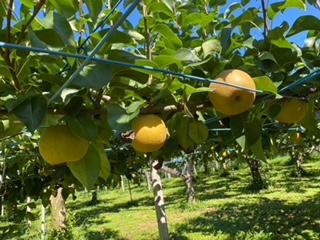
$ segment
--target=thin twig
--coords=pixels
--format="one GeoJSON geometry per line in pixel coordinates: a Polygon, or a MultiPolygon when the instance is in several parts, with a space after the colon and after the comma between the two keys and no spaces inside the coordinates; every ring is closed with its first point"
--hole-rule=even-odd
{"type": "MultiPolygon", "coordinates": [[[[7,24],[6,39],[7,43],[11,43],[11,21],[13,8],[14,0],[10,0],[9,7],[8,5],[6,20],[7,20],[7,24]]],[[[8,56],[10,55],[10,49],[7,48],[5,52],[7,57],[8,56]]]]}
{"type": "Polygon", "coordinates": [[[23,26],[21,30],[20,34],[17,41],[17,44],[21,43],[21,42],[25,35],[25,33],[27,29],[30,25],[41,9],[44,4],[45,4],[45,0],[39,0],[34,10],[32,15],[28,20],[23,26]]]}
{"type": "Polygon", "coordinates": [[[270,28],[267,15],[266,3],[265,0],[261,0],[263,14],[264,24],[264,30],[263,32],[264,38],[266,41],[268,37],[268,33],[270,30],[270,28]]]}
{"type": "MultiPolygon", "coordinates": [[[[142,4],[143,10],[144,23],[145,31],[146,46],[147,58],[148,60],[152,60],[152,53],[150,33],[148,18],[148,12],[147,7],[144,1],[143,2],[142,4]]],[[[148,81],[148,85],[152,84],[152,79],[153,81],[152,75],[149,75],[148,81]]]]}

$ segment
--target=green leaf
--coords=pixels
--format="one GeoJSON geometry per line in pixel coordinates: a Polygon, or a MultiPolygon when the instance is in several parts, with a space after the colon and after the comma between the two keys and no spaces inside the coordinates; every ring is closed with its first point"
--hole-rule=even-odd
{"type": "Polygon", "coordinates": [[[54,6],[54,9],[58,10],[60,13],[64,14],[66,18],[70,18],[74,16],[78,10],[78,1],[76,0],[67,0],[69,1],[63,0],[51,0],[48,2],[54,6]]]}
{"type": "Polygon", "coordinates": [[[263,150],[261,138],[261,136],[254,144],[250,146],[250,149],[253,154],[259,159],[265,162],[267,161],[266,157],[263,150]]]}
{"type": "Polygon", "coordinates": [[[175,5],[175,1],[173,0],[161,0],[161,2],[165,4],[172,13],[175,5]]]}
{"type": "MultiPolygon", "coordinates": [[[[124,43],[128,43],[132,42],[132,40],[130,36],[127,33],[116,30],[117,31],[114,31],[110,38],[109,38],[107,42],[105,42],[103,46],[100,48],[99,53],[100,54],[104,54],[109,52],[111,48],[113,43],[117,44],[124,43]]],[[[93,45],[97,45],[101,40],[110,30],[110,28],[106,29],[104,29],[100,31],[94,32],[95,33],[91,34],[91,38],[90,38],[93,45]]]]}
{"type": "Polygon", "coordinates": [[[8,119],[4,119],[0,121],[0,139],[2,139],[8,137],[13,136],[19,133],[23,130],[24,126],[19,120],[18,122],[14,116],[9,116],[9,118],[8,119]]]}
{"type": "Polygon", "coordinates": [[[253,114],[244,113],[234,116],[230,117],[230,125],[232,134],[236,140],[243,150],[245,150],[252,146],[257,142],[260,137],[261,139],[262,130],[262,126],[260,122],[253,114]]]}
{"type": "Polygon", "coordinates": [[[38,17],[37,20],[45,29],[52,29],[58,34],[65,45],[66,46],[75,46],[76,44],[73,32],[66,18],[57,12],[49,11],[51,12],[48,12],[45,18],[42,18],[38,17]]]}
{"type": "Polygon", "coordinates": [[[46,49],[48,47],[44,42],[40,40],[34,32],[30,26],[28,29],[30,42],[32,47],[42,48],[46,49]]]}
{"type": "Polygon", "coordinates": [[[173,32],[167,25],[163,24],[159,24],[155,26],[154,31],[158,33],[163,37],[166,47],[173,49],[178,49],[182,47],[182,42],[175,32],[173,32]]]}
{"type": "Polygon", "coordinates": [[[206,92],[212,92],[213,90],[213,89],[209,87],[205,87],[195,88],[188,84],[185,84],[185,88],[186,98],[189,99],[191,95],[195,93],[206,92]]]}
{"type": "Polygon", "coordinates": [[[176,58],[172,56],[166,55],[158,55],[160,56],[156,56],[154,57],[154,61],[159,67],[160,68],[164,68],[172,64],[177,64],[181,62],[181,60],[176,58]]]}
{"type": "Polygon", "coordinates": [[[112,129],[111,129],[109,125],[108,120],[107,114],[101,114],[99,119],[98,119],[96,123],[98,128],[97,136],[94,140],[95,142],[104,144],[108,145],[110,144],[110,140],[113,135],[112,129]]]}
{"type": "Polygon", "coordinates": [[[169,6],[164,3],[158,2],[153,2],[149,7],[149,12],[152,13],[161,13],[161,15],[159,15],[163,18],[167,18],[166,17],[162,15],[164,14],[169,17],[173,18],[174,16],[174,14],[170,6],[169,6]]]}
{"type": "Polygon", "coordinates": [[[94,144],[95,147],[99,153],[101,162],[101,170],[99,176],[100,177],[106,181],[110,175],[111,171],[111,166],[104,148],[104,146],[103,144],[95,143],[94,144]]]}
{"type": "Polygon", "coordinates": [[[101,1],[97,0],[94,1],[90,0],[84,0],[84,2],[86,5],[89,11],[88,12],[91,19],[94,24],[97,21],[99,14],[102,10],[102,8],[103,6],[101,1]]]}
{"type": "Polygon", "coordinates": [[[5,2],[4,1],[0,1],[0,16],[6,16],[6,9],[5,2]]]}
{"type": "Polygon", "coordinates": [[[281,48],[286,48],[295,49],[294,47],[288,40],[285,36],[285,32],[289,29],[289,25],[285,20],[280,26],[275,28],[270,31],[268,36],[273,44],[281,48]]]}
{"type": "Polygon", "coordinates": [[[242,149],[245,149],[246,147],[245,128],[243,119],[242,114],[240,115],[238,115],[230,117],[230,124],[231,132],[236,141],[242,149]]]}
{"type": "Polygon", "coordinates": [[[45,98],[41,95],[37,95],[26,98],[22,103],[21,103],[12,110],[14,114],[21,122],[25,124],[25,125],[32,134],[39,126],[43,121],[46,115],[47,111],[47,103],[45,98]]]}
{"type": "Polygon", "coordinates": [[[80,113],[74,116],[66,117],[65,121],[67,122],[69,127],[73,133],[79,136],[88,140],[92,140],[96,138],[98,129],[95,123],[92,119],[91,117],[84,113],[80,113]]]}
{"type": "Polygon", "coordinates": [[[135,62],[136,65],[144,66],[144,68],[134,68],[134,70],[140,72],[153,75],[154,76],[158,78],[162,78],[162,73],[158,71],[152,71],[152,68],[157,68],[158,70],[159,66],[154,62],[149,60],[142,59],[139,59],[135,60],[135,62]]]}
{"type": "Polygon", "coordinates": [[[261,139],[262,129],[262,125],[259,120],[254,116],[253,118],[250,114],[250,120],[248,117],[248,119],[245,123],[245,127],[246,145],[249,147],[255,145],[258,140],[261,139]]]}
{"type": "Polygon", "coordinates": [[[316,17],[311,15],[305,15],[307,16],[302,16],[297,19],[293,24],[286,37],[290,37],[296,34],[300,33],[304,31],[311,30],[320,31],[320,22],[319,18],[316,17]]]}
{"type": "Polygon", "coordinates": [[[313,99],[309,101],[308,106],[308,110],[305,117],[299,122],[304,128],[313,133],[315,133],[317,130],[318,125],[318,121],[316,117],[315,108],[315,102],[313,99]]]}
{"type": "Polygon", "coordinates": [[[185,61],[196,62],[200,60],[190,49],[182,48],[181,48],[176,51],[176,52],[173,56],[173,57],[182,61],[185,61]]]}
{"type": "Polygon", "coordinates": [[[88,151],[84,158],[76,162],[71,162],[67,163],[67,165],[71,171],[72,173],[78,180],[87,190],[91,190],[94,186],[95,182],[96,183],[100,173],[101,169],[101,159],[99,151],[91,144],[89,147],[88,151]]]}
{"type": "Polygon", "coordinates": [[[227,9],[228,10],[225,10],[224,14],[224,18],[227,19],[231,16],[229,15],[236,10],[241,9],[242,7],[241,3],[237,2],[233,2],[235,3],[231,3],[227,9]]]}
{"type": "Polygon", "coordinates": [[[248,22],[252,22],[253,20],[253,16],[251,12],[249,11],[244,11],[243,13],[231,21],[231,24],[232,28],[238,27],[239,26],[243,23],[248,22]]]}
{"type": "Polygon", "coordinates": [[[186,150],[193,146],[193,141],[190,139],[189,134],[189,127],[190,121],[194,120],[188,117],[182,112],[179,113],[176,113],[172,118],[168,127],[171,136],[172,135],[178,141],[182,148],[186,150]]]}
{"type": "Polygon", "coordinates": [[[205,59],[208,55],[216,54],[220,54],[222,50],[222,46],[220,41],[216,39],[212,39],[208,40],[202,44],[202,48],[204,56],[205,59]]]}
{"type": "Polygon", "coordinates": [[[267,76],[260,76],[258,77],[254,77],[253,79],[255,83],[257,91],[258,90],[262,90],[262,91],[271,93],[276,95],[277,93],[277,87],[271,79],[267,76]]]}
{"type": "Polygon", "coordinates": [[[110,65],[106,64],[98,63],[91,63],[93,64],[86,65],[77,77],[73,80],[72,84],[74,84],[81,87],[97,89],[101,88],[108,84],[112,78],[112,71],[110,65]]]}
{"type": "Polygon", "coordinates": [[[192,141],[197,145],[204,143],[207,140],[208,136],[208,129],[206,125],[202,122],[198,121],[191,121],[189,125],[189,136],[192,141]]]}
{"type": "Polygon", "coordinates": [[[111,128],[120,132],[125,132],[131,130],[130,120],[131,120],[130,116],[127,112],[125,108],[122,107],[118,104],[108,104],[108,122],[111,128]]]}
{"type": "Polygon", "coordinates": [[[273,20],[280,11],[283,13],[286,9],[293,8],[299,8],[305,11],[306,10],[306,6],[304,2],[301,0],[284,0],[286,1],[272,3],[267,10],[267,14],[270,19],[273,20]]]}

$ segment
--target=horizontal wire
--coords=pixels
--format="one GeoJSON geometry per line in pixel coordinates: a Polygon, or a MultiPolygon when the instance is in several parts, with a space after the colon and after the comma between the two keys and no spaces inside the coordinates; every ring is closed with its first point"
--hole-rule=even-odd
{"type": "Polygon", "coordinates": [[[116,30],[122,23],[133,11],[136,7],[139,4],[140,0],[135,0],[128,8],[123,14],[120,18],[107,33],[99,42],[94,48],[88,56],[87,55],[84,61],[68,79],[57,91],[53,96],[49,99],[47,104],[50,105],[61,93],[76,77],[81,71],[91,60],[94,56],[108,39],[111,37],[116,30]]]}
{"type": "MultiPolygon", "coordinates": [[[[243,87],[237,85],[219,81],[211,79],[180,73],[174,72],[169,70],[156,68],[148,66],[139,65],[128,63],[105,59],[93,57],[90,60],[97,62],[105,63],[113,65],[123,66],[125,67],[141,69],[149,71],[159,72],[165,74],[174,75],[186,79],[191,79],[199,81],[202,81],[224,85],[241,89],[258,93],[267,94],[270,93],[260,90],[243,87]]],[[[87,57],[79,54],[70,53],[54,51],[53,50],[45,49],[34,47],[28,47],[4,42],[0,42],[0,47],[9,48],[27,51],[33,52],[46,53],[58,56],[68,57],[80,59],[87,59],[87,57]]]]}
{"type": "MultiPolygon", "coordinates": [[[[209,132],[216,132],[231,131],[231,128],[216,128],[212,129],[208,129],[209,132]]],[[[294,127],[290,128],[286,128],[280,130],[287,131],[299,131],[302,129],[299,127],[294,127]]],[[[262,128],[263,131],[277,130],[278,129],[272,128],[262,128]]]]}
{"type": "Polygon", "coordinates": [[[297,86],[301,85],[306,82],[320,76],[320,69],[316,69],[316,70],[306,76],[302,78],[297,81],[293,82],[293,83],[288,85],[284,87],[280,90],[279,89],[278,93],[282,93],[297,86]]]}
{"type": "MultiPolygon", "coordinates": [[[[90,35],[85,38],[85,39],[79,47],[77,47],[77,53],[79,53],[81,49],[82,50],[86,51],[84,47],[84,46],[88,41],[91,37],[91,34],[95,33],[109,18],[114,12],[118,6],[119,6],[122,1],[123,0],[119,0],[106,16],[104,18],[93,30],[90,34],[90,35]]],[[[59,75],[66,71],[69,71],[70,64],[68,62],[65,66],[58,74],[59,75]]]]}

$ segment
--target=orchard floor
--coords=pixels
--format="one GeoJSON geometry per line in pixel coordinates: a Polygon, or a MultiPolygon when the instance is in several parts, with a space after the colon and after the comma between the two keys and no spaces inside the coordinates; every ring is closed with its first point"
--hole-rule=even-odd
{"type": "MultiPolygon", "coordinates": [[[[166,205],[166,211],[171,239],[182,240],[189,240],[242,239],[247,240],[286,239],[290,240],[305,239],[320,239],[320,160],[313,160],[305,163],[306,176],[295,177],[291,175],[293,167],[286,164],[288,160],[278,158],[270,162],[270,169],[266,172],[266,166],[262,172],[263,176],[270,181],[270,187],[264,190],[256,191],[248,189],[251,179],[249,168],[245,166],[233,171],[226,177],[220,177],[216,171],[208,175],[199,173],[195,185],[198,201],[194,204],[187,204],[184,182],[178,178],[164,179],[163,183],[166,205]]],[[[50,237],[50,225],[49,209],[47,215],[47,239],[108,240],[149,240],[158,239],[158,233],[152,191],[147,190],[146,183],[142,182],[141,186],[131,184],[132,190],[132,201],[128,189],[124,191],[120,188],[113,190],[98,190],[98,203],[90,206],[91,194],[83,191],[77,193],[77,200],[70,199],[67,200],[69,232],[64,236],[50,237]]],[[[41,239],[41,219],[40,205],[36,208],[38,220],[32,222],[31,227],[27,227],[27,223],[19,223],[20,231],[4,236],[0,239],[41,239]]],[[[2,221],[0,227],[10,223],[2,221]]]]}

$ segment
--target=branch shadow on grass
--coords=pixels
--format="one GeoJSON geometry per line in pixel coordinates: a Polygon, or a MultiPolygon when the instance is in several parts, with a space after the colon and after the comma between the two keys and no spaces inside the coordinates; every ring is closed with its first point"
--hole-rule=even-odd
{"type": "Polygon", "coordinates": [[[272,200],[262,197],[258,203],[248,204],[241,206],[234,204],[226,204],[222,210],[209,210],[205,212],[199,217],[188,220],[188,223],[181,223],[176,228],[177,234],[183,234],[199,232],[203,235],[214,238],[216,235],[221,233],[229,235],[231,239],[238,239],[240,232],[248,233],[252,232],[269,234],[269,239],[282,239],[286,240],[293,239],[320,239],[320,204],[318,200],[320,196],[319,195],[300,204],[290,204],[277,200],[272,200]]]}

